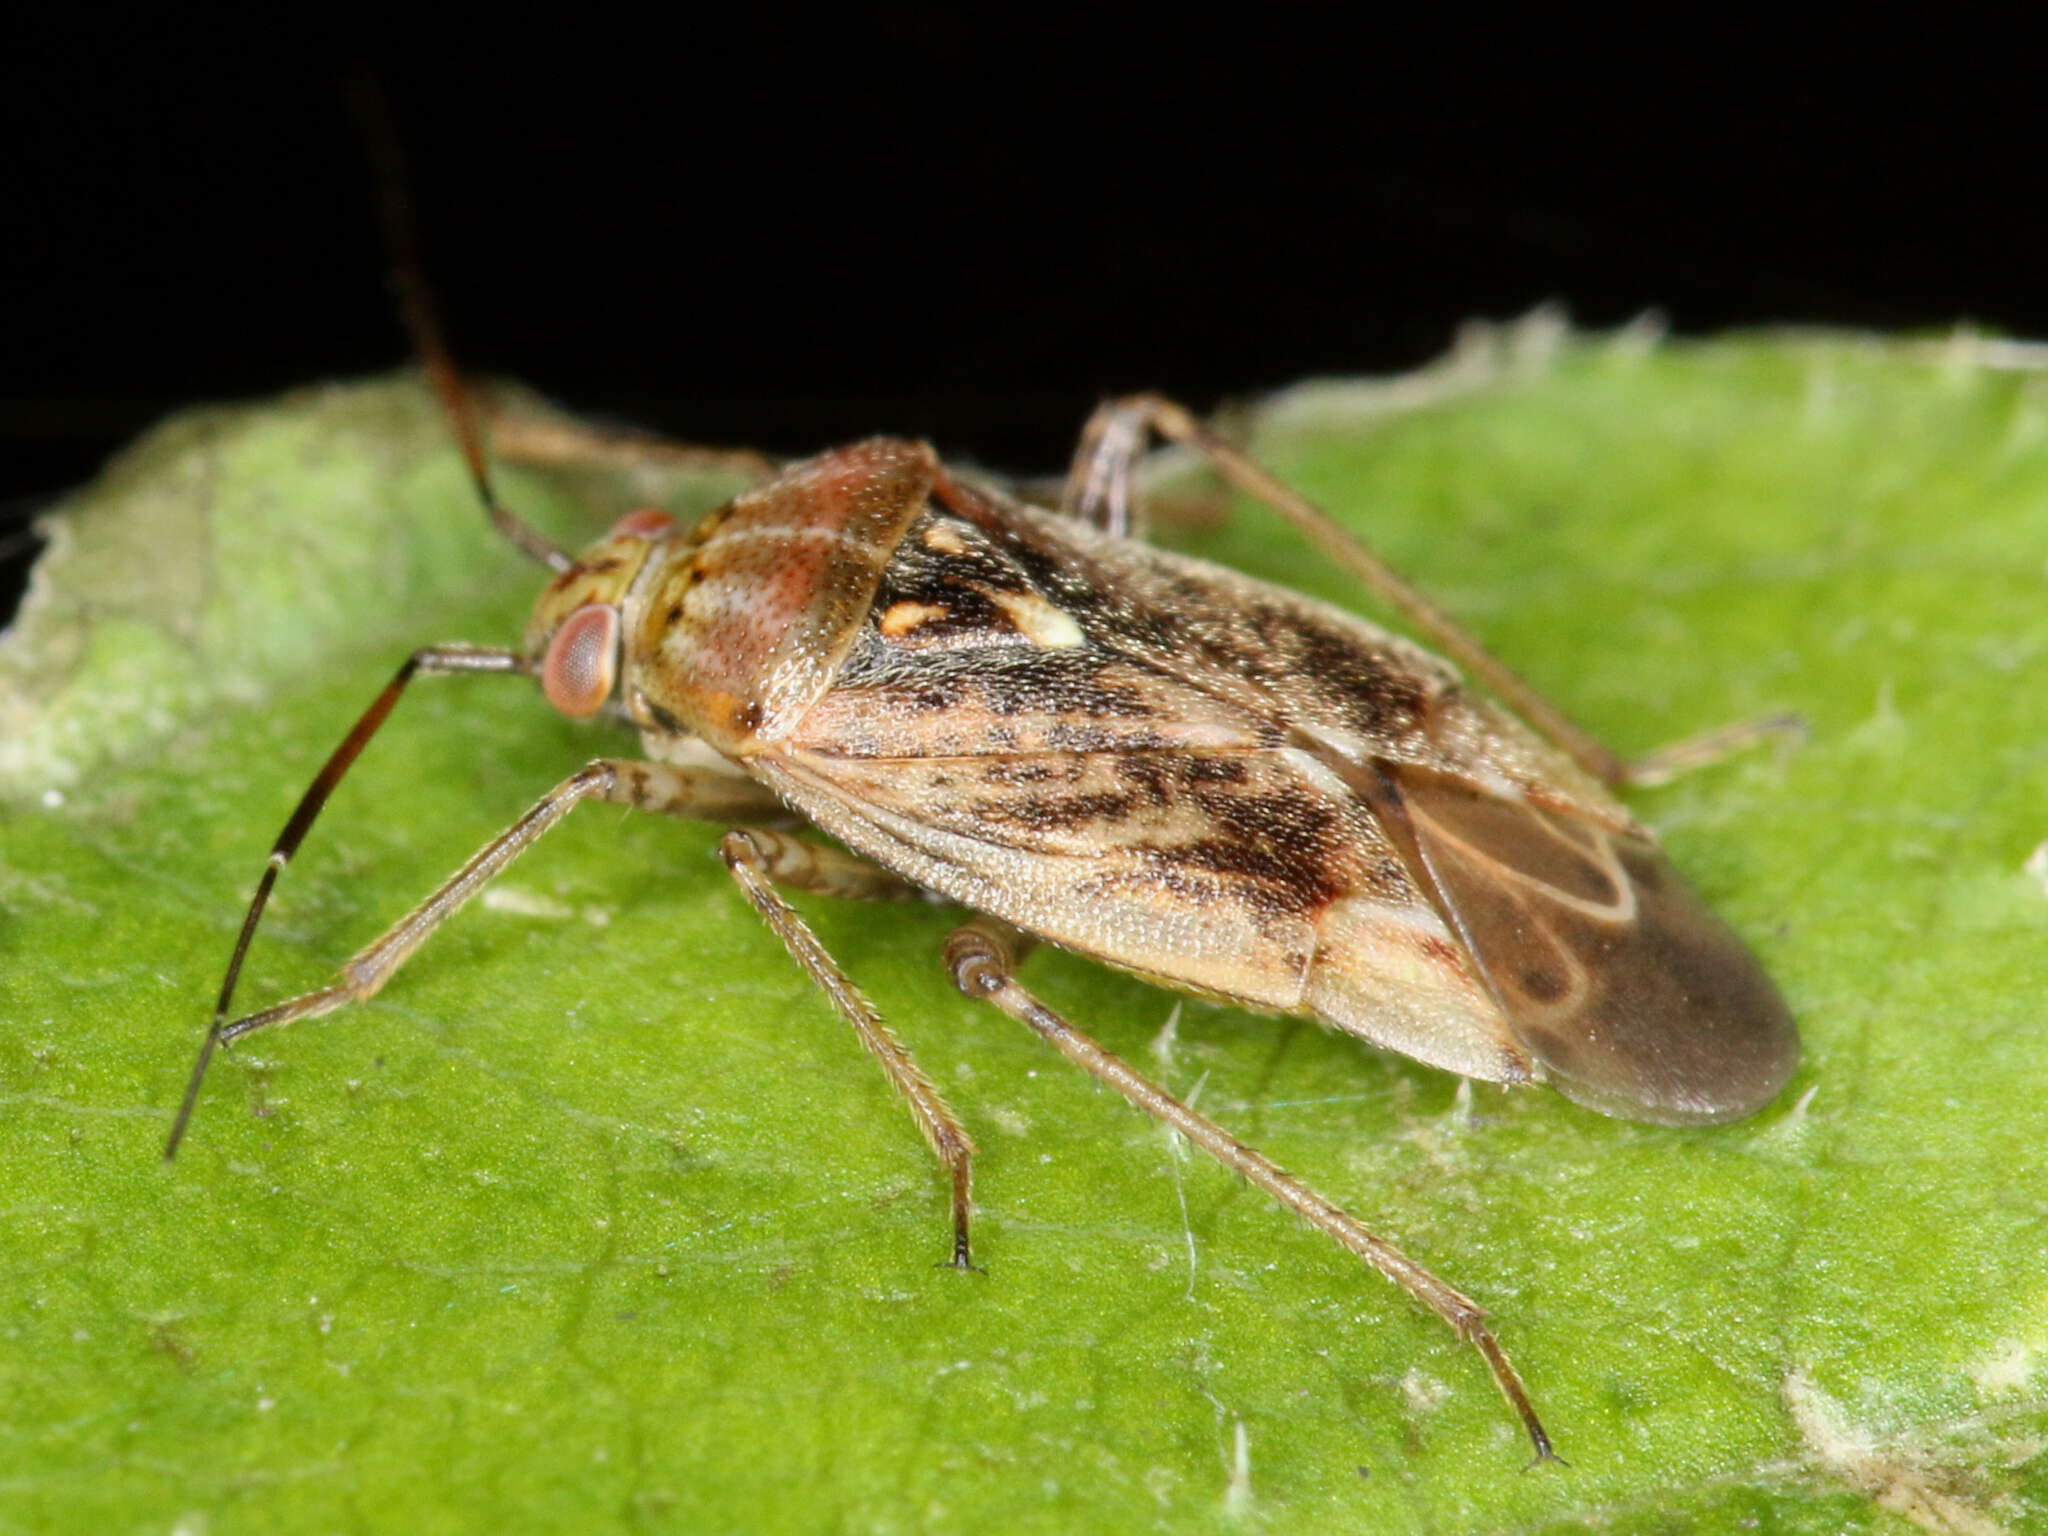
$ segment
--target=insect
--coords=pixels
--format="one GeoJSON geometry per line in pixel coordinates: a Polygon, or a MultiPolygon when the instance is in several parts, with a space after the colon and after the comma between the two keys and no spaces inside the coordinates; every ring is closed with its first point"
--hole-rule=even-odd
{"type": "Polygon", "coordinates": [[[1016,971],[1029,945],[1045,940],[1183,992],[1319,1021],[1435,1066],[1493,1083],[1547,1082],[1599,1112],[1674,1125],[1735,1119],[1769,1102],[1797,1064],[1798,1042],[1787,1008],[1752,955],[1684,884],[1607,787],[1648,776],[1602,749],[1318,509],[1169,401],[1146,395],[1104,406],[1082,436],[1061,513],[1030,507],[955,475],[923,443],[875,438],[784,468],[687,528],[661,512],[632,512],[574,558],[521,522],[493,493],[479,424],[417,293],[412,325],[487,514],[503,535],[552,572],[520,647],[436,646],[413,652],[326,762],[277,838],[241,929],[164,1155],[176,1154],[215,1051],[260,1029],[328,1013],[375,995],[434,930],[582,801],[599,800],[729,825],[718,851],[741,892],[854,1030],[904,1100],[950,1182],[952,1264],[970,1268],[972,1140],[942,1095],[780,889],[862,898],[936,894],[970,911],[943,950],[949,976],[1398,1283],[1479,1351],[1543,1461],[1553,1444],[1481,1308],[1326,1199],[1113,1055],[1025,988],[1016,971]],[[639,734],[642,758],[596,758],[559,783],[318,990],[234,1017],[235,982],[272,889],[337,783],[419,673],[523,673],[566,716],[621,715],[639,734]],[[1410,619],[1516,713],[1468,689],[1454,665],[1347,612],[1134,539],[1134,467],[1154,432],[1198,450],[1231,484],[1271,505],[1410,619]],[[793,815],[836,840],[817,844],[782,831],[793,815]]]}

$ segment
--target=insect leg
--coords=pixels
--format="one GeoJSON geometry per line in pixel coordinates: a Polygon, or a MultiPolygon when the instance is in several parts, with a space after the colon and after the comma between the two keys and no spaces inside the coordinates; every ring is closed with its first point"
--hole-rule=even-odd
{"type": "Polygon", "coordinates": [[[1152,426],[1150,418],[1132,402],[1106,402],[1091,415],[1078,441],[1061,500],[1061,510],[1109,534],[1121,537],[1144,537],[1142,508],[1133,490],[1133,472],[1148,443],[1152,426]]]}
{"type": "Polygon", "coordinates": [[[1716,762],[1724,757],[1767,740],[1793,745],[1806,739],[1805,719],[1796,712],[1779,712],[1718,727],[1672,743],[1624,763],[1621,782],[1637,787],[1663,784],[1690,771],[1716,762]]]}
{"type": "Polygon", "coordinates": [[[242,964],[277,878],[293,856],[336,785],[387,718],[411,679],[420,674],[477,673],[525,674],[531,669],[522,655],[512,651],[455,645],[422,649],[409,656],[316,775],[274,843],[258,887],[246,913],[225,974],[211,1026],[199,1052],[164,1151],[166,1162],[173,1158],[191,1116],[202,1081],[215,1049],[223,1041],[225,1024],[242,964]]]}
{"type": "Polygon", "coordinates": [[[668,474],[726,472],[755,483],[772,477],[778,467],[770,458],[754,450],[716,448],[676,442],[627,430],[610,430],[530,413],[493,410],[490,414],[490,441],[496,455],[515,464],[551,469],[607,469],[655,479],[668,474]]]}
{"type": "Polygon", "coordinates": [[[772,888],[778,883],[826,894],[861,897],[917,894],[915,888],[851,855],[757,828],[728,831],[720,846],[720,855],[752,905],[854,1030],[907,1103],[922,1134],[950,1175],[954,1237],[951,1265],[971,1270],[969,1229],[971,1213],[971,1159],[977,1149],[950,1107],[873,1005],[832,958],[806,923],[772,888]]]}
{"type": "Polygon", "coordinates": [[[1115,1089],[1126,1101],[1173,1129],[1320,1230],[1435,1312],[1459,1337],[1475,1346],[1532,1440],[1538,1461],[1558,1459],[1520,1378],[1486,1325],[1484,1309],[1368,1230],[1352,1216],[1104,1049],[1021,987],[1013,977],[1013,936],[1006,926],[978,918],[953,931],[944,952],[954,983],[964,995],[988,1001],[1042,1037],[1068,1060],[1115,1089]]]}
{"type": "Polygon", "coordinates": [[[1103,404],[1085,428],[1069,478],[1065,505],[1079,516],[1101,523],[1129,514],[1117,511],[1118,498],[1128,503],[1131,468],[1150,430],[1201,453],[1230,485],[1271,507],[1381,600],[1400,612],[1512,709],[1602,782],[1613,785],[1629,781],[1629,765],[1570,719],[1320,507],[1209,431],[1184,407],[1157,395],[1141,395],[1103,404]]]}
{"type": "MultiPolygon", "coordinates": [[[[215,1050],[259,1029],[325,1014],[372,996],[432,932],[581,800],[590,796],[629,799],[630,794],[615,794],[627,770],[640,765],[597,759],[540,799],[519,821],[491,841],[428,898],[342,966],[334,983],[229,1022],[224,1021],[248,942],[274,882],[338,775],[332,759],[278,841],[233,955],[217,1012],[200,1052],[165,1149],[165,1160],[173,1158],[193,1113],[205,1071],[215,1050]]],[[[344,745],[343,752],[367,735],[361,724],[344,745]]],[[[387,712],[398,681],[379,702],[387,712]]],[[[373,705],[370,728],[380,719],[373,705]]]]}
{"type": "MultiPolygon", "coordinates": [[[[322,1015],[373,996],[427,937],[582,800],[593,797],[639,808],[724,821],[780,806],[753,781],[715,771],[628,760],[596,759],[551,790],[510,827],[498,835],[412,911],[342,966],[335,982],[226,1023],[226,1017],[243,959],[276,877],[292,855],[333,786],[387,713],[410,673],[404,668],[334,755],[301,802],[273,852],[233,953],[214,1020],[202,1047],[166,1146],[165,1159],[173,1158],[190,1120],[213,1051],[259,1029],[322,1015]]],[[[451,657],[469,661],[495,653],[452,651],[421,653],[406,665],[425,669],[422,657],[433,657],[440,670],[477,669],[449,667],[451,657]]]]}

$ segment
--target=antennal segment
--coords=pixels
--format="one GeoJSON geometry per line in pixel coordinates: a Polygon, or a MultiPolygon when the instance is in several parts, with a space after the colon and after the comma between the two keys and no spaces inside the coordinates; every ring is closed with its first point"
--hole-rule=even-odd
{"type": "Polygon", "coordinates": [[[360,77],[349,82],[346,93],[370,158],[378,217],[391,261],[389,280],[409,339],[434,388],[462,452],[480,502],[497,532],[525,555],[559,574],[574,564],[568,554],[502,504],[496,497],[488,472],[482,434],[462,379],[444,342],[419,250],[405,157],[384,94],[374,81],[360,77]]]}

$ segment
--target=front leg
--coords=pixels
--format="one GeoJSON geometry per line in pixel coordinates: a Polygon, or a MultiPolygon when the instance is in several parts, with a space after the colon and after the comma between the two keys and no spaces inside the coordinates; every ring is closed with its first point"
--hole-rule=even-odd
{"type": "MultiPolygon", "coordinates": [[[[174,1154],[190,1117],[212,1051],[261,1029],[327,1014],[375,995],[428,937],[583,800],[595,799],[693,819],[724,820],[738,814],[760,814],[765,794],[755,782],[724,773],[645,761],[596,759],[548,792],[514,824],[494,838],[420,904],[342,966],[331,984],[222,1024],[210,1030],[167,1145],[166,1158],[174,1154]]],[[[774,884],[864,900],[920,896],[918,889],[849,853],[756,828],[728,832],[720,854],[747,897],[859,1035],[895,1087],[903,1094],[921,1131],[951,1176],[954,1267],[970,1270],[971,1158],[976,1148],[952,1110],[869,1001],[835,963],[805,923],[772,889],[774,884]]]]}
{"type": "Polygon", "coordinates": [[[418,671],[514,670],[521,664],[514,654],[444,648],[412,657],[326,764],[294,812],[275,845],[231,956],[214,1019],[202,1044],[165,1146],[164,1159],[173,1159],[188,1126],[214,1051],[260,1029],[323,1015],[373,996],[424,941],[499,873],[585,799],[594,798],[667,813],[723,820],[752,815],[777,803],[753,780],[714,771],[619,759],[596,759],[550,790],[514,824],[496,836],[420,904],[342,966],[330,985],[229,1021],[228,1010],[244,958],[271,891],[333,788],[387,715],[407,681],[418,671]]]}
{"type": "Polygon", "coordinates": [[[525,411],[492,409],[489,422],[491,446],[496,456],[516,465],[546,470],[598,469],[628,475],[641,495],[654,496],[681,475],[725,474],[758,485],[778,472],[775,462],[757,451],[685,444],[633,431],[607,429],[525,411]]]}
{"type": "MultiPolygon", "coordinates": [[[[598,758],[549,791],[514,824],[496,836],[421,903],[343,965],[330,985],[212,1027],[164,1155],[173,1156],[187,1123],[210,1051],[263,1028],[326,1014],[375,995],[423,942],[514,860],[584,800],[592,797],[636,805],[647,795],[647,768],[666,774],[678,772],[658,765],[598,758]]],[[[272,870],[283,862],[273,854],[272,870]]]]}

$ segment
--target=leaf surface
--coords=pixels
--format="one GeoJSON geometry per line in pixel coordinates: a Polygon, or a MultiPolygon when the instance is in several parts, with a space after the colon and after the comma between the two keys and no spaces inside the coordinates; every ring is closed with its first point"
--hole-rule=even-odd
{"type": "MultiPolygon", "coordinates": [[[[246,898],[274,834],[321,760],[413,644],[515,641],[537,581],[491,541],[421,390],[397,380],[169,422],[63,510],[30,607],[0,648],[0,1182],[0,1530],[590,1529],[968,1531],[2028,1531],[2048,1520],[2043,1111],[2048,1079],[2048,383],[1986,349],[1799,336],[1655,347],[1578,338],[1528,361],[1526,332],[1399,386],[1305,386],[1258,413],[1255,444],[1568,710],[1625,752],[1776,708],[1807,716],[1806,745],[1729,760],[1630,802],[1777,976],[1801,1023],[1806,1061],[1781,1101],[1742,1125],[1689,1131],[1607,1121],[1546,1092],[1474,1088],[1318,1029],[1188,1001],[1053,953],[1026,971],[1045,998],[1489,1306],[1571,1466],[1534,1470],[1478,1359],[1402,1296],[947,985],[936,961],[947,911],[799,901],[976,1133],[979,1275],[946,1271],[945,1193],[908,1116],[721,873],[713,828],[580,810],[363,1007],[252,1040],[217,1066],[178,1164],[157,1157],[246,898]]],[[[519,679],[417,683],[288,871],[242,983],[250,1007],[311,986],[573,767],[623,740],[554,718],[519,679]]],[[[1252,512],[1172,542],[1342,602],[1356,596],[1271,520],[1252,512]]],[[[573,542],[640,500],[645,487],[511,472],[507,497],[573,542]]],[[[1165,494],[1162,521],[1213,493],[1193,480],[1165,494]]],[[[731,487],[677,481],[692,506],[731,487]]]]}

